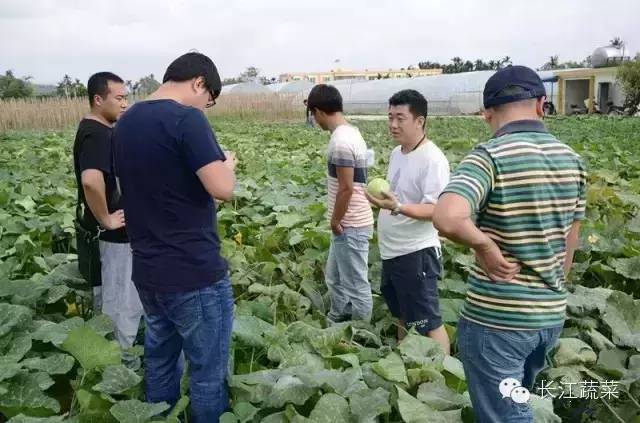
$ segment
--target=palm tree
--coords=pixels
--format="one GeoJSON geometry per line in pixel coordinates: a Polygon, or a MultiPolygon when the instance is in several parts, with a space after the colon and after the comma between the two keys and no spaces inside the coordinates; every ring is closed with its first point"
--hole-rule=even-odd
{"type": "Polygon", "coordinates": [[[62,80],[58,85],[58,93],[65,96],[65,98],[69,98],[70,94],[70,89],[73,85],[71,77],[67,74],[65,74],[62,80]]]}
{"type": "Polygon", "coordinates": [[[453,72],[451,73],[458,73],[462,71],[462,67],[463,61],[461,58],[456,56],[457,57],[452,58],[451,60],[453,64],[453,72]]]}
{"type": "Polygon", "coordinates": [[[624,41],[619,37],[617,36],[610,40],[610,45],[617,48],[622,48],[623,45],[624,47],[624,41]]]}
{"type": "Polygon", "coordinates": [[[625,42],[619,37],[617,36],[610,40],[610,45],[618,49],[622,50],[622,60],[624,60],[625,52],[625,42]]]}
{"type": "Polygon", "coordinates": [[[474,65],[470,60],[466,60],[462,66],[464,72],[469,72],[473,71],[474,65]]]}

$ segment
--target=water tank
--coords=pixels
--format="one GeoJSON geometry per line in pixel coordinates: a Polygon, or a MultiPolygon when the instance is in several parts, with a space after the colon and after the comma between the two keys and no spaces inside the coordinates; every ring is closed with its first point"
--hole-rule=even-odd
{"type": "Polygon", "coordinates": [[[624,47],[618,47],[609,45],[611,46],[600,47],[596,49],[593,53],[591,57],[591,63],[594,68],[601,67],[614,66],[625,60],[629,60],[628,56],[625,57],[625,51],[628,50],[624,47]]]}

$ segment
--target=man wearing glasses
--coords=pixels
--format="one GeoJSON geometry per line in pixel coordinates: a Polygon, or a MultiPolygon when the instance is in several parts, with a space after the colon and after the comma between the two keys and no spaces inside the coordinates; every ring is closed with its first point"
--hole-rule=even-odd
{"type": "Polygon", "coordinates": [[[196,423],[216,422],[229,405],[225,383],[233,316],[233,295],[227,263],[220,254],[220,241],[216,227],[216,199],[227,200],[232,198],[235,181],[236,156],[221,149],[203,110],[214,105],[221,90],[221,81],[214,63],[206,55],[192,52],[179,57],[169,65],[160,88],[146,100],[137,103],[122,117],[115,134],[117,153],[116,166],[121,185],[128,231],[133,252],[133,279],[146,313],[145,354],[146,401],[175,404],[179,396],[180,369],[179,356],[183,349],[191,370],[191,393],[190,398],[192,421],[196,423]]]}

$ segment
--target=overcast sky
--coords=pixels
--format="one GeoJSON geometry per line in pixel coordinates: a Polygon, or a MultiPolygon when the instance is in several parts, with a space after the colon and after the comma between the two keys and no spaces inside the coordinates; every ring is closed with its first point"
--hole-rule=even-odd
{"type": "Polygon", "coordinates": [[[167,65],[180,54],[195,49],[211,56],[224,78],[236,76],[249,66],[257,66],[268,77],[291,71],[320,71],[340,67],[350,69],[383,69],[404,67],[425,60],[447,62],[455,56],[473,60],[477,58],[490,59],[510,55],[514,63],[539,67],[552,55],[558,55],[561,61],[583,59],[614,36],[621,36],[633,55],[640,50],[640,1],[636,0],[389,0],[250,1],[246,0],[0,0],[0,72],[10,68],[19,76],[31,75],[37,83],[56,83],[66,73],[85,81],[93,72],[105,70],[116,72],[125,79],[135,80],[152,72],[160,80],[167,65]]]}

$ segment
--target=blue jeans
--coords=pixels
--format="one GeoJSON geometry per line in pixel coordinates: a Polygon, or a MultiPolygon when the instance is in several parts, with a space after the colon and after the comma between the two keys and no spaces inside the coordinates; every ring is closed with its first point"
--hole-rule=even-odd
{"type": "Polygon", "coordinates": [[[145,336],[145,380],[147,401],[152,403],[165,401],[173,406],[179,398],[181,371],[178,358],[183,350],[190,367],[190,394],[191,420],[195,423],[204,423],[217,422],[219,418],[229,407],[226,379],[233,318],[233,294],[230,280],[226,278],[207,287],[193,291],[174,293],[161,293],[144,290],[139,291],[141,301],[145,310],[146,331],[145,336]]]}
{"type": "MultiPolygon", "coordinates": [[[[513,422],[522,423],[533,422],[533,414],[527,403],[518,403],[509,396],[504,397],[500,389],[501,382],[508,378],[512,378],[521,383],[522,387],[532,390],[538,373],[546,367],[545,360],[547,353],[556,344],[563,327],[550,328],[538,330],[501,330],[477,324],[463,318],[459,321],[457,334],[458,344],[476,420],[479,423],[506,423],[513,422]]],[[[508,393],[511,387],[503,387],[503,391],[508,393]]]]}
{"type": "Polygon", "coordinates": [[[370,284],[368,278],[368,264],[369,240],[372,236],[373,226],[358,228],[346,227],[341,235],[332,235],[332,237],[325,274],[325,279],[328,289],[331,302],[331,306],[327,318],[330,322],[339,322],[351,319],[369,321],[371,317],[373,304],[370,284]]]}

